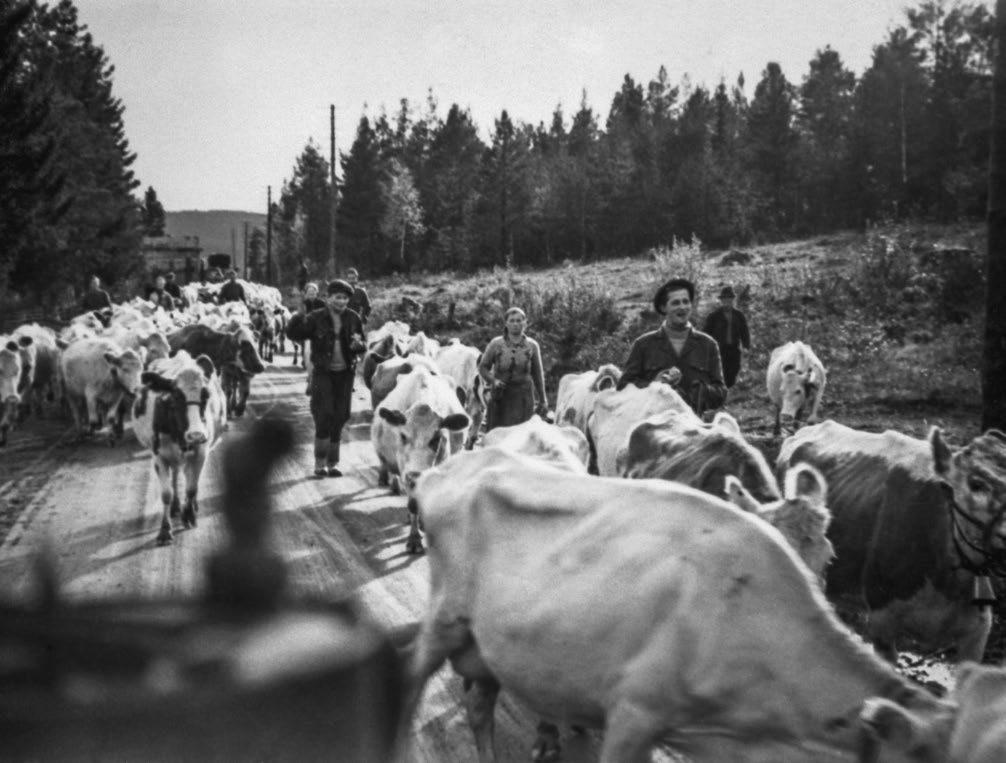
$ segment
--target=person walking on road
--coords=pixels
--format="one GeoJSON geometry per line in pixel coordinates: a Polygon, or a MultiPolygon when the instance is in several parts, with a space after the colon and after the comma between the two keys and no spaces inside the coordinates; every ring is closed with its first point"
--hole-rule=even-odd
{"type": "Polygon", "coordinates": [[[510,426],[525,422],[536,413],[544,418],[547,411],[543,368],[539,343],[525,334],[527,322],[525,311],[518,307],[512,307],[506,311],[503,335],[491,339],[477,368],[491,393],[486,420],[487,431],[500,426],[510,426]]]}
{"type": "Polygon", "coordinates": [[[311,361],[313,369],[310,390],[310,408],[315,426],[315,440],[314,445],[315,463],[314,474],[316,478],[342,476],[339,466],[342,429],[349,420],[356,363],[366,350],[362,323],[358,314],[347,306],[354,290],[347,281],[336,279],[328,283],[326,306],[307,313],[305,306],[291,318],[286,332],[293,341],[311,341],[311,361]]]}
{"type": "Polygon", "coordinates": [[[742,350],[750,350],[750,332],[745,314],[734,307],[736,295],[732,286],[727,285],[720,292],[720,307],[708,315],[702,329],[715,339],[719,348],[723,369],[724,378],[727,388],[733,388],[741,368],[742,350]]]}
{"type": "Polygon", "coordinates": [[[366,324],[372,309],[368,294],[364,288],[358,284],[359,278],[358,272],[354,267],[347,270],[347,280],[354,289],[354,293],[350,300],[349,307],[359,314],[362,322],[366,324]]]}

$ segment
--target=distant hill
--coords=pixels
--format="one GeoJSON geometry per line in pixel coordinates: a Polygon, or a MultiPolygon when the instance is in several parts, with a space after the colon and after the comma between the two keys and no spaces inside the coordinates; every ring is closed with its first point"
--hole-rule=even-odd
{"type": "Polygon", "coordinates": [[[261,213],[225,210],[187,210],[175,212],[166,211],[166,222],[165,233],[172,236],[198,236],[204,256],[217,252],[232,254],[232,229],[234,237],[234,243],[239,261],[242,255],[244,243],[244,223],[249,222],[249,234],[254,227],[265,228],[266,215],[261,213]]]}

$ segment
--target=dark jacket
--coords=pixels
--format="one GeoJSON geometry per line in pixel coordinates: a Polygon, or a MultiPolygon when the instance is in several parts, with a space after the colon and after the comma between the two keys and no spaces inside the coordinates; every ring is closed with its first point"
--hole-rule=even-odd
{"type": "Polygon", "coordinates": [[[720,307],[710,313],[705,322],[703,331],[713,337],[720,346],[726,346],[727,320],[727,311],[732,312],[732,341],[729,346],[742,346],[746,349],[750,349],[750,337],[749,328],[744,314],[735,308],[728,308],[720,307]]]}
{"type": "Polygon", "coordinates": [[[218,294],[218,303],[223,304],[229,302],[246,302],[245,294],[242,285],[236,282],[227,281],[221,288],[218,294]]]}
{"type": "Polygon", "coordinates": [[[675,351],[662,326],[637,338],[633,344],[617,387],[622,390],[630,382],[644,388],[661,372],[674,367],[681,371],[682,377],[676,388],[689,405],[698,412],[721,407],[725,402],[727,394],[718,347],[714,339],[705,333],[692,329],[686,340],[680,357],[675,351]]]}
{"type": "Polygon", "coordinates": [[[146,299],[154,304],[159,306],[166,311],[170,311],[176,309],[175,299],[165,290],[158,291],[156,288],[151,288],[148,293],[146,299]]]}
{"type": "Polygon", "coordinates": [[[82,307],[83,311],[94,311],[113,308],[108,292],[100,288],[96,290],[89,289],[85,294],[82,301],[82,307]]]}
{"type": "MultiPolygon", "coordinates": [[[[287,337],[296,342],[311,340],[311,362],[314,367],[326,369],[331,365],[335,336],[334,324],[329,309],[325,307],[306,314],[298,312],[292,316],[287,326],[287,337]]],[[[364,331],[361,319],[357,313],[348,308],[341,315],[341,328],[339,336],[342,352],[348,366],[352,369],[366,350],[366,345],[363,339],[364,331]],[[356,341],[352,340],[354,334],[360,338],[356,341]]]]}
{"type": "Polygon", "coordinates": [[[350,298],[348,305],[349,308],[357,312],[363,322],[367,321],[372,309],[368,294],[364,288],[357,286],[354,289],[354,293],[350,298]]]}

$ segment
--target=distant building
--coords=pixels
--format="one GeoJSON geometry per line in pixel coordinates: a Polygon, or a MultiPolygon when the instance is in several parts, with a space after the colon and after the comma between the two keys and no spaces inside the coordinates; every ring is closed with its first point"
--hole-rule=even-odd
{"type": "Polygon", "coordinates": [[[141,252],[146,264],[146,269],[151,276],[172,271],[176,273],[176,281],[182,284],[197,279],[203,269],[202,250],[198,236],[167,236],[144,237],[141,244],[141,252]]]}

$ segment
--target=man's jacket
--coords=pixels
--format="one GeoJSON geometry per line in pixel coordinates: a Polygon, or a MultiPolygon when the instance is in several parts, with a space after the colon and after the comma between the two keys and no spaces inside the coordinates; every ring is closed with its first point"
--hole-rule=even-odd
{"type": "MultiPolygon", "coordinates": [[[[313,367],[328,369],[331,365],[336,335],[331,313],[327,306],[306,314],[297,312],[292,316],[287,326],[287,336],[292,340],[298,342],[309,340],[311,344],[311,360],[313,367]]],[[[357,313],[347,307],[340,315],[341,327],[338,336],[343,357],[349,368],[353,368],[358,360],[366,351],[362,321],[357,313]]]]}

